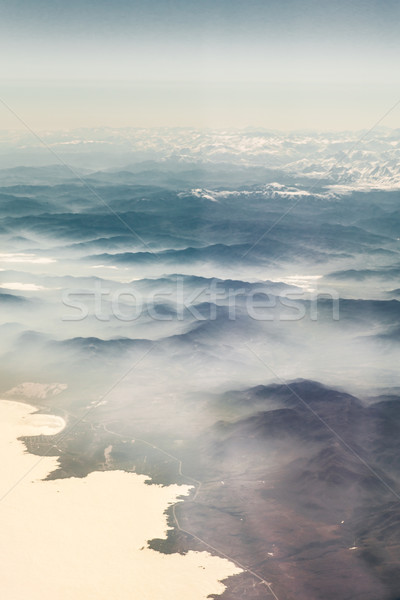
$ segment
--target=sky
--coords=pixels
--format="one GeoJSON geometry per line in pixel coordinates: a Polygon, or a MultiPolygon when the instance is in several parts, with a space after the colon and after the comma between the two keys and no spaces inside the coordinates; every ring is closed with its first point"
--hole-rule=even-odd
{"type": "MultiPolygon", "coordinates": [[[[0,0],[0,52],[7,57],[0,66],[3,101],[32,127],[42,129],[105,126],[265,127],[279,129],[316,129],[337,130],[369,128],[400,98],[399,60],[400,56],[400,2],[391,0],[278,0],[114,0],[72,0],[68,3],[57,0],[0,0]]],[[[22,128],[22,123],[3,105],[0,114],[0,129],[22,128]]],[[[399,127],[400,109],[391,111],[383,124],[390,127],[399,127]]]]}

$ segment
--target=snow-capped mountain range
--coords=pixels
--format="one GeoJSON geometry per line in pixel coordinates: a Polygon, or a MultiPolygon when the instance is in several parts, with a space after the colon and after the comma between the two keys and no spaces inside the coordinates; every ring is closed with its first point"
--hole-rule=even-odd
{"type": "Polygon", "coordinates": [[[4,167],[11,167],[16,165],[41,166],[64,161],[70,165],[101,170],[107,162],[107,167],[130,169],[140,163],[151,161],[162,162],[166,168],[171,164],[185,168],[188,164],[207,165],[224,165],[265,168],[285,172],[292,175],[307,178],[328,186],[333,186],[341,191],[356,189],[396,189],[400,187],[400,129],[393,130],[377,128],[370,131],[317,133],[299,132],[292,133],[258,130],[239,130],[235,131],[180,129],[108,129],[104,128],[57,132],[39,132],[38,137],[18,132],[7,132],[0,146],[0,158],[4,167]]]}

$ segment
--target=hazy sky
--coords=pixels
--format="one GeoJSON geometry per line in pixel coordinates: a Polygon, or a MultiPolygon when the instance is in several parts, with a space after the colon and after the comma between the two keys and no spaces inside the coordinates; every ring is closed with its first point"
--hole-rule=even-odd
{"type": "MultiPolygon", "coordinates": [[[[399,59],[400,55],[400,2],[384,0],[239,0],[78,0],[62,1],[56,0],[2,0],[0,4],[0,51],[5,59],[1,63],[2,98],[33,127],[58,129],[63,127],[109,125],[263,126],[283,129],[304,128],[337,129],[369,127],[400,97],[399,59]]],[[[12,128],[21,126],[3,107],[0,113],[0,128],[12,128]]],[[[400,126],[400,110],[395,110],[382,124],[394,127],[400,126]]]]}

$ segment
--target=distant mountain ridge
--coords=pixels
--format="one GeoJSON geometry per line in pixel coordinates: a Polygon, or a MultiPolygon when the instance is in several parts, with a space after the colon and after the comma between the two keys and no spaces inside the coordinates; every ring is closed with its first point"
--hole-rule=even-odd
{"type": "Polygon", "coordinates": [[[285,175],[294,182],[296,177],[305,178],[312,182],[330,185],[339,191],[400,188],[400,129],[377,128],[371,132],[292,132],[242,130],[222,131],[216,130],[200,131],[192,129],[165,129],[161,131],[145,129],[109,129],[45,132],[41,136],[48,148],[25,134],[10,136],[0,146],[0,155],[4,166],[28,165],[22,169],[0,171],[0,183],[8,185],[15,181],[50,181],[68,180],[95,175],[97,179],[132,182],[153,180],[163,184],[178,185],[180,181],[207,178],[210,168],[222,170],[234,165],[240,169],[243,181],[247,169],[253,169],[249,182],[258,177],[254,169],[264,170],[264,181],[278,181],[285,175]],[[36,172],[26,167],[43,167],[54,161],[54,155],[50,157],[49,149],[65,163],[72,165],[74,172],[68,173],[68,168],[61,164],[36,172]]]}

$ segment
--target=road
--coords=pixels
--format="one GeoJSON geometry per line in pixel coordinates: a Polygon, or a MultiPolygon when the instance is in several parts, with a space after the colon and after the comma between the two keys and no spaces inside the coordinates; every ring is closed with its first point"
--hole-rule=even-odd
{"type": "MultiPolygon", "coordinates": [[[[247,572],[258,580],[260,584],[265,585],[269,592],[275,600],[279,600],[270,583],[266,581],[263,577],[248,567],[247,567],[234,558],[228,555],[219,549],[210,544],[192,532],[182,527],[176,514],[176,505],[172,505],[172,513],[177,529],[181,532],[190,536],[195,539],[207,548],[230,561],[245,572],[247,572]]],[[[184,473],[182,467],[182,460],[175,456],[167,452],[163,449],[143,439],[135,437],[133,441],[139,442],[150,447],[168,457],[177,463],[178,471],[179,475],[193,483],[195,488],[195,492],[192,497],[184,501],[189,502],[195,502],[200,492],[202,486],[202,482],[184,473]]],[[[124,435],[112,430],[102,423],[101,426],[107,433],[126,439],[124,435]]]]}

